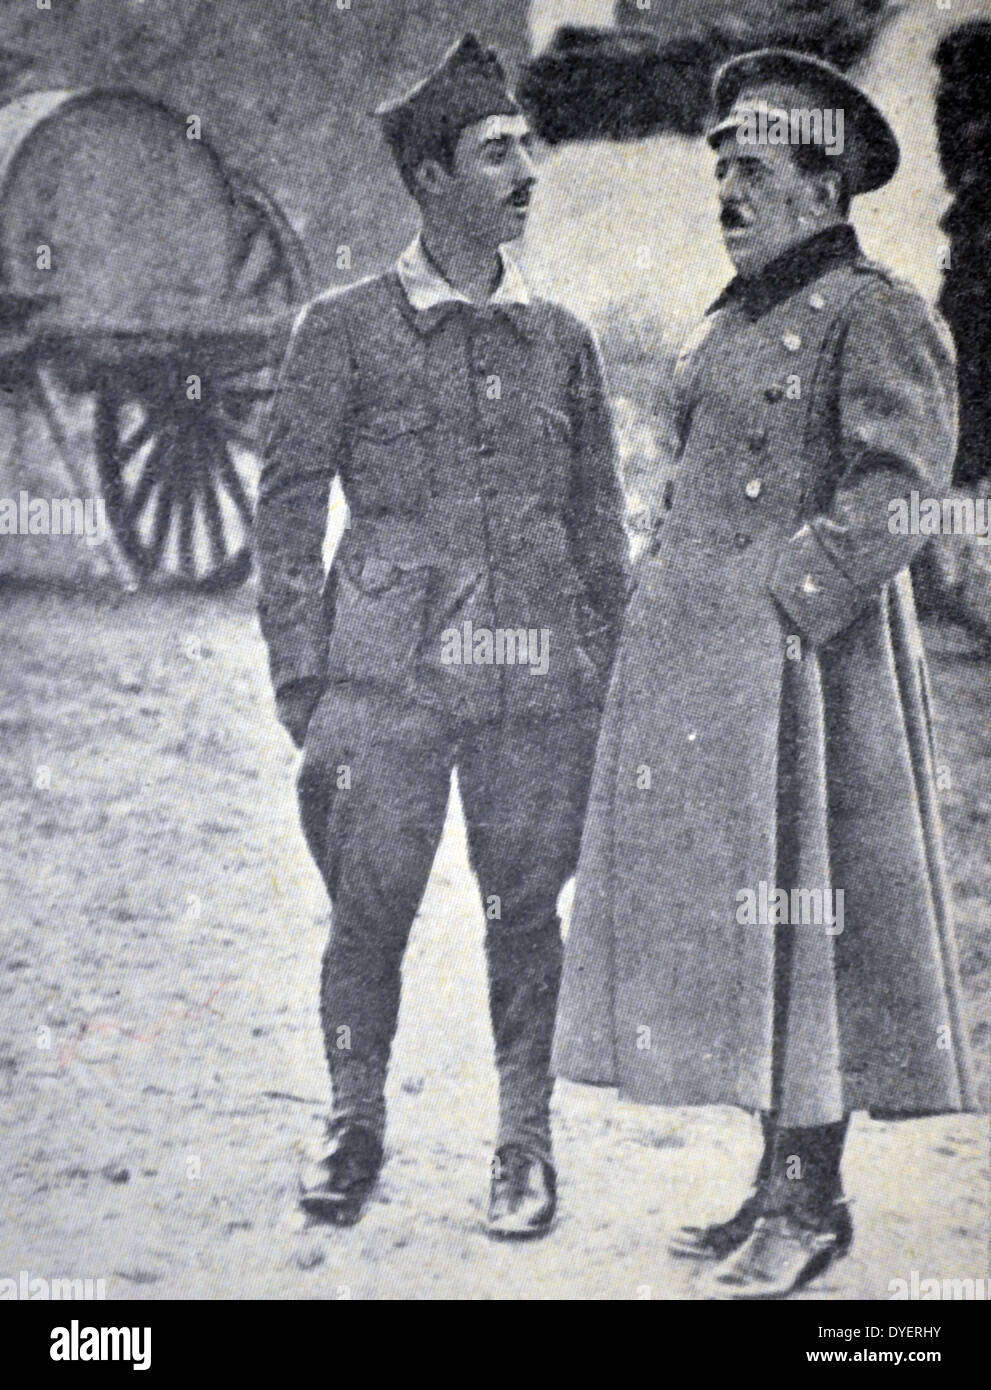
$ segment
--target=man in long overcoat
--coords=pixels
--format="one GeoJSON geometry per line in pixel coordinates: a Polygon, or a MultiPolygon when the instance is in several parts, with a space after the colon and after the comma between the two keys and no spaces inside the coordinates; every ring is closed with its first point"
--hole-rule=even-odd
{"type": "Polygon", "coordinates": [[[484,900],[491,1015],[499,1080],[499,1123],[488,1227],[497,1236],[533,1236],[549,1228],[556,1202],[549,1115],[549,1060],[562,957],[556,898],[575,868],[600,716],[626,590],[628,552],[611,414],[597,347],[589,331],[563,308],[532,296],[502,247],[522,235],[536,178],[527,126],[495,55],[469,34],[414,91],[380,109],[384,134],[422,215],[422,233],[390,272],[312,302],[295,329],[277,396],[259,494],[257,525],[261,616],[281,720],[305,752],[299,786],[302,825],[332,903],[332,928],[323,968],[321,1015],[333,1092],[330,1146],[301,1196],[308,1214],[338,1222],[357,1220],[382,1163],[387,1065],[398,1016],[403,955],[443,828],[453,767],[457,767],[471,859],[484,900]],[[340,477],[351,516],[326,585],[322,554],[331,482],[340,477]]]}
{"type": "Polygon", "coordinates": [[[608,696],[583,843],[554,1048],[557,1075],[617,1087],[625,1098],[667,1105],[733,1104],[761,1114],[765,1146],[753,1193],[732,1221],[680,1232],[673,1251],[717,1262],[710,1289],[736,1297],[784,1295],[848,1248],[853,1232],[840,1187],[840,1156],[851,1110],[894,1117],[963,1110],[972,1104],[938,815],[927,676],[908,568],[922,540],[889,523],[895,502],[946,492],[957,434],[954,365],[948,331],[920,296],[863,255],[847,216],[850,197],[884,185],[898,166],[898,146],[884,116],[832,67],[782,50],[765,50],[728,63],[715,79],[717,176],[725,243],[738,272],[678,366],[680,442],[672,505],[639,569],[608,696]]]}

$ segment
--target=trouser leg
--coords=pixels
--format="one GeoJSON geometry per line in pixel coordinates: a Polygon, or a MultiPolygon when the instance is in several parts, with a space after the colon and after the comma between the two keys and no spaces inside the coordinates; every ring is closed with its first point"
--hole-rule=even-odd
{"type": "Polygon", "coordinates": [[[810,1224],[818,1225],[829,1218],[835,1205],[843,1196],[841,1168],[843,1150],[850,1117],[845,1115],[840,1121],[819,1126],[780,1128],[775,1135],[768,1201],[768,1210],[786,1212],[810,1224]]]}
{"type": "Polygon", "coordinates": [[[561,889],[575,871],[594,753],[598,718],[592,711],[538,722],[506,721],[474,730],[463,742],[459,762],[459,780],[465,812],[471,863],[478,877],[486,910],[486,941],[490,1010],[499,1080],[498,1148],[513,1142],[546,1161],[551,1161],[550,1100],[553,1087],[550,1059],[562,964],[562,946],[556,906],[561,889]]]}
{"type": "Polygon", "coordinates": [[[328,692],[311,721],[299,784],[300,809],[304,832],[331,899],[332,927],[322,964],[321,1019],[333,1094],[332,1129],[358,1122],[382,1137],[385,1126],[385,1087],[387,1066],[398,1017],[403,956],[443,828],[453,756],[453,739],[440,715],[341,686],[328,692]]]}

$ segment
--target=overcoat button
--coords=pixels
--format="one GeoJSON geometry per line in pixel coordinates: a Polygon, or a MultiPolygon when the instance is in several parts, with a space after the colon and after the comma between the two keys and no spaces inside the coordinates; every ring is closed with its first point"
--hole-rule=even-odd
{"type": "Polygon", "coordinates": [[[764,392],[765,399],[770,402],[776,402],[781,400],[785,394],[785,388],[781,385],[776,383],[767,387],[764,392]]]}
{"type": "Polygon", "coordinates": [[[802,592],[807,595],[814,595],[820,593],[820,586],[813,575],[810,574],[805,576],[802,582],[801,587],[802,592]]]}
{"type": "Polygon", "coordinates": [[[768,437],[766,431],[759,430],[753,432],[748,435],[748,446],[752,452],[759,452],[763,449],[767,442],[768,437]]]}
{"type": "Polygon", "coordinates": [[[487,440],[480,440],[475,447],[475,452],[481,456],[490,456],[494,451],[494,446],[487,440]]]}
{"type": "Polygon", "coordinates": [[[782,338],[782,345],[790,352],[796,352],[802,347],[802,340],[800,335],[794,332],[786,332],[782,338]]]}
{"type": "Polygon", "coordinates": [[[736,533],[733,538],[734,544],[738,550],[744,550],[751,542],[751,537],[743,533],[736,533]]]}
{"type": "Polygon", "coordinates": [[[498,496],[498,489],[496,485],[491,483],[486,485],[484,490],[486,498],[493,499],[498,496]]]}
{"type": "Polygon", "coordinates": [[[760,495],[762,491],[762,480],[759,478],[752,478],[745,485],[745,493],[747,497],[753,500],[757,499],[760,495]]]}
{"type": "Polygon", "coordinates": [[[809,302],[810,307],[815,311],[820,311],[824,309],[826,302],[823,296],[817,292],[810,295],[809,302]]]}

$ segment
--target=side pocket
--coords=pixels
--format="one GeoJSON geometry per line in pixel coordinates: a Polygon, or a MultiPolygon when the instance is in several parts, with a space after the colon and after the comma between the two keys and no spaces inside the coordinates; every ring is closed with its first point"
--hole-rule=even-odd
{"type": "Polygon", "coordinates": [[[436,423],[437,417],[435,410],[429,406],[416,404],[393,407],[377,407],[359,415],[354,424],[354,437],[376,444],[389,444],[406,435],[418,433],[429,428],[436,423]]]}
{"type": "Polygon", "coordinates": [[[328,650],[328,673],[331,680],[378,680],[392,683],[404,681],[413,668],[423,637],[432,572],[429,566],[404,567],[384,558],[367,556],[338,567],[335,580],[334,615],[328,650]]]}

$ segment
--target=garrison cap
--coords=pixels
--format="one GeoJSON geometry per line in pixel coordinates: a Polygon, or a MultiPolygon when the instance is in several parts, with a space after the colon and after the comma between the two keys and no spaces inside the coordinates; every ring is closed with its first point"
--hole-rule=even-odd
{"type": "Polygon", "coordinates": [[[795,109],[843,110],[844,116],[844,148],[836,161],[848,178],[851,196],[883,187],[895,174],[901,157],[896,137],[883,113],[856,84],[828,62],[785,49],[768,48],[742,54],[721,66],[713,79],[712,100],[716,121],[705,137],[714,148],[728,131],[739,128],[760,107],[790,112],[795,109]]]}
{"type": "Polygon", "coordinates": [[[468,33],[450,48],[436,69],[400,98],[383,103],[374,112],[380,121],[384,135],[400,165],[416,163],[422,151],[428,148],[441,131],[457,136],[461,130],[491,115],[517,115],[522,110],[509,90],[504,70],[495,49],[484,47],[473,33],[468,33]]]}

